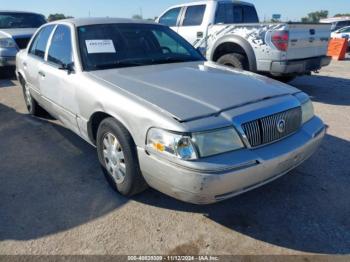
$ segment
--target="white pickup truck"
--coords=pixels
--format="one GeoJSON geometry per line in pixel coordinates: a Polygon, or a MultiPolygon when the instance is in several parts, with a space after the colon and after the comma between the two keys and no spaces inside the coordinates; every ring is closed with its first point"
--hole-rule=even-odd
{"type": "Polygon", "coordinates": [[[157,22],[169,26],[203,53],[207,59],[229,66],[273,76],[283,81],[289,81],[298,75],[308,74],[330,64],[331,59],[326,55],[331,32],[331,24],[275,23],[259,23],[259,19],[254,5],[246,2],[229,0],[208,0],[174,6],[169,8],[158,18],[157,22]]]}

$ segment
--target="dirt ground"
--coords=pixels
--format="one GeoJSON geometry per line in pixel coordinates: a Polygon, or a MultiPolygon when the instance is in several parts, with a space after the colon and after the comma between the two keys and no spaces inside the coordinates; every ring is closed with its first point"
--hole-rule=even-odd
{"type": "Polygon", "coordinates": [[[109,188],[100,170],[94,148],[56,122],[31,118],[26,112],[20,88],[15,80],[0,80],[0,254],[56,254],[61,255],[84,254],[241,254],[350,254],[350,60],[334,63],[316,75],[301,77],[291,83],[312,96],[317,113],[329,127],[327,136],[320,150],[309,160],[288,175],[266,186],[224,202],[209,206],[196,206],[180,202],[151,189],[130,200],[118,195],[109,188]]]}

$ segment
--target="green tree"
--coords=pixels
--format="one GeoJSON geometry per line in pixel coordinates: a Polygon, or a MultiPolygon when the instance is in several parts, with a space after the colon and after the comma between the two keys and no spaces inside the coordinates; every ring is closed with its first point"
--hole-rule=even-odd
{"type": "Polygon", "coordinates": [[[321,10],[321,11],[312,12],[307,15],[307,17],[304,17],[300,20],[304,23],[318,23],[320,20],[328,17],[329,11],[325,10],[321,10]]]}
{"type": "Polygon", "coordinates": [[[66,16],[63,14],[58,13],[54,14],[50,14],[48,17],[48,21],[50,22],[64,19],[73,18],[72,16],[66,16]]]}

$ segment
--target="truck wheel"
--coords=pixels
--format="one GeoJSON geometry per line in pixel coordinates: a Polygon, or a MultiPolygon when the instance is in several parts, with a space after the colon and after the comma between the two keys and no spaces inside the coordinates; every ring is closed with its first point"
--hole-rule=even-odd
{"type": "Polygon", "coordinates": [[[25,102],[28,112],[32,115],[38,117],[46,116],[45,111],[36,101],[32,96],[30,92],[30,90],[23,78],[20,78],[20,84],[21,84],[25,102]]]}
{"type": "Polygon", "coordinates": [[[129,132],[118,122],[113,118],[108,118],[103,120],[98,129],[97,136],[97,150],[99,161],[105,176],[112,188],[121,194],[130,197],[143,191],[148,187],[141,173],[136,150],[136,146],[129,132]]]}
{"type": "Polygon", "coordinates": [[[244,70],[248,70],[248,63],[246,58],[244,55],[236,53],[230,53],[232,54],[227,54],[220,57],[217,62],[220,64],[235,68],[244,70]]]}

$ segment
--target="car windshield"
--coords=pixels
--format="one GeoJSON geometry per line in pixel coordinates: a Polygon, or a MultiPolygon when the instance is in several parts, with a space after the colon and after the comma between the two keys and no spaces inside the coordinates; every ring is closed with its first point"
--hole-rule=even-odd
{"type": "Polygon", "coordinates": [[[0,29],[22,28],[37,28],[46,23],[44,16],[36,14],[24,13],[5,12],[7,13],[0,13],[0,29]]]}
{"type": "Polygon", "coordinates": [[[339,32],[339,33],[350,32],[350,27],[346,27],[344,28],[343,28],[337,31],[339,32]]]}
{"type": "Polygon", "coordinates": [[[152,24],[102,24],[100,25],[91,25],[78,27],[79,46],[84,70],[88,71],[115,68],[117,68],[172,63],[195,61],[205,61],[202,55],[181,37],[169,28],[164,26],[152,24]]]}

